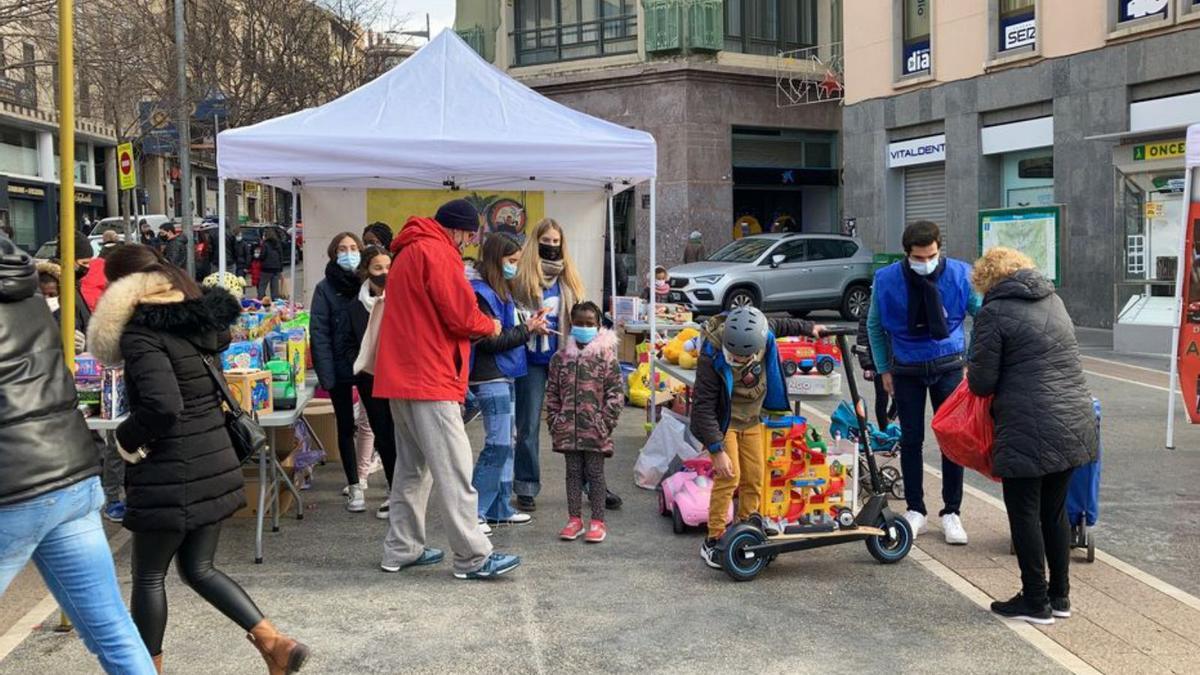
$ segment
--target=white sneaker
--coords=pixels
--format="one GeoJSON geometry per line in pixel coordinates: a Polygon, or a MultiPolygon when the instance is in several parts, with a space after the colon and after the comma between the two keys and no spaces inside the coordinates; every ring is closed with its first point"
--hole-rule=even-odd
{"type": "MultiPolygon", "coordinates": [[[[365,492],[368,486],[367,481],[363,480],[359,480],[358,486],[365,492]]],[[[344,496],[349,496],[350,486],[344,487],[341,493],[344,496]]]]}
{"type": "Polygon", "coordinates": [[[390,512],[390,501],[385,501],[377,508],[376,515],[377,519],[384,520],[388,520],[390,512]]]}
{"type": "Polygon", "coordinates": [[[491,527],[481,518],[478,522],[479,531],[486,536],[491,536],[493,532],[491,527]]]}
{"type": "Polygon", "coordinates": [[[518,511],[508,518],[501,520],[488,521],[489,524],[506,525],[526,524],[532,521],[533,517],[527,513],[518,511]]]}
{"type": "Polygon", "coordinates": [[[968,536],[962,525],[959,514],[947,514],[942,517],[942,526],[946,543],[952,545],[966,545],[968,542],[968,536]]]}
{"type": "Polygon", "coordinates": [[[927,520],[926,516],[916,511],[909,510],[904,513],[903,517],[909,524],[914,537],[921,533],[925,528],[927,520]]]}
{"type": "Polygon", "coordinates": [[[346,508],[349,512],[356,513],[364,512],[366,510],[365,493],[360,484],[348,486],[348,490],[346,508]]]}

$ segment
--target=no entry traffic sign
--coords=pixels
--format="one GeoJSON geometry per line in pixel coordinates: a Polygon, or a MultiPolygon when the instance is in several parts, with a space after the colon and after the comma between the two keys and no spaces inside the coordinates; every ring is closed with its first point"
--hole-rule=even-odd
{"type": "Polygon", "coordinates": [[[123,190],[134,189],[136,186],[136,176],[133,157],[133,148],[131,143],[124,143],[117,146],[117,158],[119,181],[119,187],[123,190]]]}

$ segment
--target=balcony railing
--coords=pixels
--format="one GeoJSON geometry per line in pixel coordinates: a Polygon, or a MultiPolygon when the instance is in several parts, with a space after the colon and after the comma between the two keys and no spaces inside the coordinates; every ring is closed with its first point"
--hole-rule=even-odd
{"type": "Polygon", "coordinates": [[[457,31],[458,35],[475,51],[486,60],[490,62],[493,56],[489,53],[485,30],[482,26],[476,25],[475,26],[457,31]]]}
{"type": "Polygon", "coordinates": [[[515,31],[511,33],[514,44],[515,62],[517,66],[557,62],[636,52],[638,48],[638,25],[636,12],[596,20],[515,31]]]}

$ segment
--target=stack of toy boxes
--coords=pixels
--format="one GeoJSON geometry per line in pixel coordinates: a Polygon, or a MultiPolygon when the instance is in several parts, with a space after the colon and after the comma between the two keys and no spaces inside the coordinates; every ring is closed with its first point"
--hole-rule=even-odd
{"type": "Polygon", "coordinates": [[[225,377],[230,390],[234,398],[245,411],[253,411],[261,415],[273,413],[272,377],[270,371],[259,369],[245,369],[238,368],[225,371],[225,377]]]}
{"type": "Polygon", "coordinates": [[[101,398],[103,371],[103,365],[92,355],[86,353],[75,356],[75,362],[76,366],[74,380],[81,412],[87,417],[99,415],[101,411],[101,398]]]}
{"type": "Polygon", "coordinates": [[[806,419],[799,417],[774,418],[763,425],[764,463],[763,515],[781,525],[831,525],[840,511],[851,507],[847,475],[847,464],[841,460],[834,462],[821,450],[809,447],[806,419]]]}

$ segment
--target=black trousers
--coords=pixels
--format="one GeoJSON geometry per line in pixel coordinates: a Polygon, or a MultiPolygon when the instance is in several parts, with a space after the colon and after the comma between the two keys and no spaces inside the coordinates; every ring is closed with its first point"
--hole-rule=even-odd
{"type": "Polygon", "coordinates": [[[358,390],[367,414],[369,423],[375,438],[374,446],[382,461],[386,475],[387,482],[390,489],[396,461],[396,449],[394,431],[394,425],[388,399],[373,398],[373,377],[366,374],[359,375],[358,390]]]}
{"type": "Polygon", "coordinates": [[[1022,591],[1026,599],[1037,605],[1044,604],[1051,597],[1069,597],[1069,562],[1070,530],[1065,503],[1073,469],[1037,478],[1003,478],[1003,494],[1008,514],[1013,544],[1021,571],[1022,591]],[[1045,572],[1047,564],[1049,568],[1049,581],[1045,572]]]}
{"type": "Polygon", "coordinates": [[[338,383],[328,391],[334,411],[339,455],[344,469],[347,485],[356,485],[359,481],[355,440],[356,427],[353,400],[354,383],[338,383]]]}
{"type": "Polygon", "coordinates": [[[132,576],[131,615],[150,654],[155,656],[161,653],[167,617],[165,579],[170,562],[174,557],[180,578],[210,604],[247,632],[264,619],[262,612],[239,585],[212,565],[219,540],[220,522],[187,533],[167,532],[134,532],[132,538],[132,576]]]}
{"type": "Polygon", "coordinates": [[[889,395],[884,387],[882,378],[877,372],[873,379],[873,383],[875,392],[874,409],[878,427],[881,430],[885,429],[893,418],[897,416],[896,406],[895,402],[889,395]]]}

